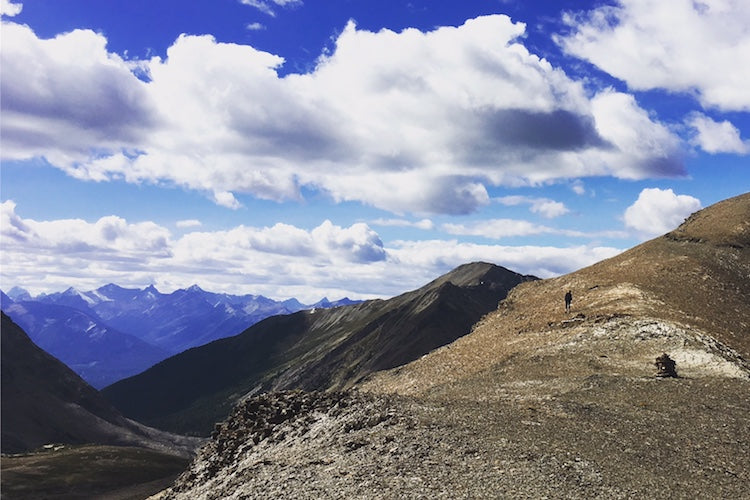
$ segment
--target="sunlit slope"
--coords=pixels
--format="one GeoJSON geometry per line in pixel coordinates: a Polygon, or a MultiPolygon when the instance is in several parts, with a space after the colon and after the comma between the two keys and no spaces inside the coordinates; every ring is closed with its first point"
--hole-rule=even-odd
{"type": "Polygon", "coordinates": [[[715,204],[694,214],[675,230],[638,246],[615,257],[559,278],[523,283],[512,291],[496,312],[489,314],[470,334],[414,363],[376,376],[364,386],[372,390],[405,393],[421,393],[464,380],[474,379],[477,384],[510,383],[514,380],[554,379],[561,385],[574,378],[600,374],[651,376],[654,371],[654,358],[662,352],[670,352],[678,364],[678,373],[695,376],[746,376],[750,349],[750,193],[715,204]],[[563,296],[570,289],[574,298],[572,312],[565,313],[563,296]]]}

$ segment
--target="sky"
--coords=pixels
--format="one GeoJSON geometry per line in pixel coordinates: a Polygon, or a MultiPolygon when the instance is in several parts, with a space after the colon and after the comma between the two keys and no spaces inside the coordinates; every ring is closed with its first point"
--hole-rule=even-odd
{"type": "Polygon", "coordinates": [[[590,1],[469,0],[458,2],[367,0],[0,0],[0,239],[0,288],[22,287],[37,295],[74,287],[85,291],[110,283],[137,289],[153,284],[164,293],[196,284],[207,290],[303,300],[389,297],[418,287],[461,264],[481,260],[544,278],[575,271],[671,230],[693,211],[750,190],[750,2],[743,0],[650,0],[590,1]]]}

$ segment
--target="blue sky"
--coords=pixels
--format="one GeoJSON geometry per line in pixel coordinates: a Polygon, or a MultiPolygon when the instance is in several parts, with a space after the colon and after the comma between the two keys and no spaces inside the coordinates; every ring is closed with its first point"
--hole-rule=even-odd
{"type": "Polygon", "coordinates": [[[154,284],[164,293],[196,283],[208,290],[302,299],[387,297],[412,289],[465,262],[484,260],[543,278],[573,271],[668,231],[695,210],[749,190],[750,181],[750,4],[740,0],[623,0],[619,2],[479,0],[461,2],[333,0],[96,1],[2,1],[0,101],[1,287],[21,286],[35,293],[57,291],[72,286],[86,290],[111,282],[136,288],[154,284]]]}

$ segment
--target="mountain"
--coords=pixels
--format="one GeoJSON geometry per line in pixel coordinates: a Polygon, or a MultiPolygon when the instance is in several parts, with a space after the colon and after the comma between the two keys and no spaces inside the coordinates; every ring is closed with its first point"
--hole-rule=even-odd
{"type": "Polygon", "coordinates": [[[348,299],[332,302],[325,299],[311,306],[305,306],[294,298],[281,302],[257,295],[235,295],[211,293],[194,286],[167,294],[160,293],[153,285],[142,289],[127,289],[114,284],[109,284],[95,290],[83,292],[71,287],[62,292],[42,295],[34,298],[25,290],[14,287],[9,295],[2,293],[2,309],[28,333],[35,343],[65,363],[95,387],[100,388],[140,372],[171,355],[217,339],[237,334],[266,317],[294,312],[307,308],[323,308],[354,303],[348,299]]]}
{"type": "Polygon", "coordinates": [[[153,285],[143,289],[127,289],[114,284],[108,284],[93,291],[83,292],[70,288],[64,292],[40,296],[36,300],[44,303],[69,306],[98,317],[110,327],[133,335],[172,354],[221,338],[234,335],[264,318],[278,314],[287,314],[307,307],[292,300],[280,302],[261,296],[220,294],[205,291],[196,285],[167,294],[161,294],[153,285]]]}
{"type": "Polygon", "coordinates": [[[272,317],[254,325],[239,335],[192,349],[164,361],[137,376],[119,382],[103,390],[103,394],[126,415],[154,426],[179,432],[207,434],[217,420],[224,419],[237,399],[264,391],[297,388],[309,390],[348,388],[373,372],[395,367],[413,360],[468,333],[476,322],[486,313],[493,310],[508,291],[519,283],[534,279],[491,264],[475,263],[462,266],[419,289],[388,300],[375,300],[343,307],[302,311],[289,315],[272,317]]]}
{"type": "Polygon", "coordinates": [[[750,481],[750,357],[750,193],[699,210],[672,232],[582,270],[552,279],[521,283],[468,334],[405,365],[375,373],[348,392],[273,392],[241,400],[215,431],[192,465],[161,499],[196,499],[221,497],[280,498],[291,493],[296,497],[363,498],[652,498],[746,498],[750,481]],[[666,356],[676,362],[676,377],[658,376],[656,361],[666,356]],[[563,297],[569,289],[573,294],[572,311],[566,312],[563,297]]]}
{"type": "Polygon", "coordinates": [[[169,434],[149,428],[125,418],[95,390],[65,365],[36,346],[20,327],[12,320],[3,312],[0,328],[1,345],[2,423],[2,453],[17,453],[33,450],[47,443],[83,444],[88,443],[144,447],[186,455],[197,445],[195,440],[169,434]]]}
{"type": "Polygon", "coordinates": [[[36,344],[59,359],[97,389],[121,379],[139,373],[168,356],[167,352],[136,337],[107,326],[94,312],[87,313],[72,306],[59,305],[33,301],[9,302],[4,297],[2,310],[25,330],[36,344]]]}
{"type": "Polygon", "coordinates": [[[335,301],[330,301],[326,296],[324,298],[308,307],[304,307],[309,309],[318,308],[331,308],[355,304],[360,301],[354,301],[346,297],[335,301]]]}
{"type": "MultiPolygon", "coordinates": [[[[7,295],[8,298],[14,300],[14,301],[29,300],[32,298],[29,292],[22,288],[16,286],[16,287],[11,288],[7,295]]],[[[3,293],[4,297],[6,295],[3,293]]]]}
{"type": "Polygon", "coordinates": [[[522,354],[542,366],[549,377],[557,377],[554,366],[544,361],[541,356],[561,357],[560,344],[580,333],[582,339],[564,350],[565,371],[580,367],[587,374],[591,364],[587,356],[598,357],[595,348],[601,338],[606,346],[611,338],[619,338],[627,347],[627,351],[603,352],[606,367],[615,367],[618,373],[637,375],[652,367],[656,351],[670,352],[683,372],[701,374],[747,366],[750,355],[750,202],[750,193],[721,202],[694,214],[675,230],[604,261],[565,276],[522,285],[515,289],[496,312],[471,336],[396,374],[381,377],[379,382],[400,393],[422,392],[450,380],[472,376],[512,356],[514,366],[521,367],[522,354]],[[449,361],[464,350],[483,350],[487,354],[470,364],[455,364],[449,361]],[[564,314],[563,294],[570,289],[574,298],[571,316],[564,314]],[[580,365],[571,362],[574,351],[580,365]],[[429,367],[427,372],[411,372],[429,367]]]}

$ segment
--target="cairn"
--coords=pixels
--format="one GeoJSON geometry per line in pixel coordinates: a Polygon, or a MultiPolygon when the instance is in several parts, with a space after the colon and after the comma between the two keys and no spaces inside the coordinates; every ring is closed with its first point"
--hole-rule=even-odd
{"type": "Polygon", "coordinates": [[[655,363],[657,370],[656,377],[664,378],[668,378],[670,377],[674,378],[678,377],[676,370],[676,362],[672,359],[664,352],[661,356],[657,357],[655,363]]]}

